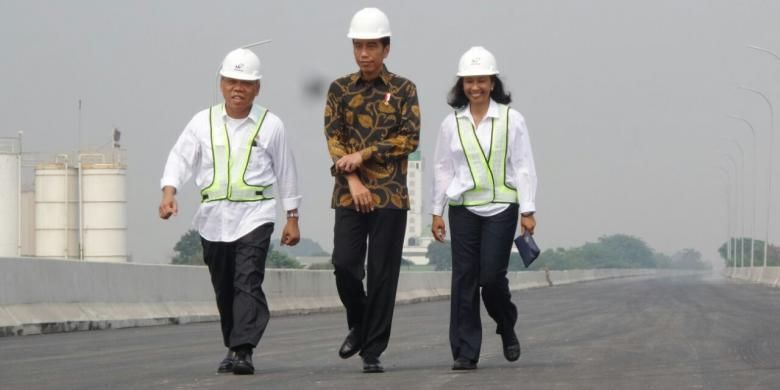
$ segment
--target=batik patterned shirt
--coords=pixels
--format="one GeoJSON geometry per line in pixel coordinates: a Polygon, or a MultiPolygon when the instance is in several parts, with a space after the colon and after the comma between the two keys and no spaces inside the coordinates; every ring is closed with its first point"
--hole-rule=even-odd
{"type": "MultiPolygon", "coordinates": [[[[359,72],[337,79],[330,85],[324,114],[325,134],[330,155],[334,162],[348,154],[360,152],[364,162],[356,173],[370,191],[377,208],[409,209],[409,200],[406,182],[408,155],[416,150],[419,142],[420,114],[416,86],[409,80],[389,72],[384,66],[378,78],[371,80],[362,79],[359,72]]],[[[331,172],[335,179],[331,207],[341,207],[354,207],[346,176],[338,172],[331,165],[331,172]]]]}

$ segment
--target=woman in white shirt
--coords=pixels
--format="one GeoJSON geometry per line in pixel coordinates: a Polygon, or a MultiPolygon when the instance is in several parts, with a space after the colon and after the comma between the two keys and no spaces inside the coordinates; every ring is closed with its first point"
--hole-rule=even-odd
{"type": "Polygon", "coordinates": [[[450,340],[454,361],[453,370],[476,369],[481,345],[480,292],[488,313],[497,323],[496,333],[501,335],[504,355],[508,361],[518,360],[521,347],[514,331],[518,311],[512,302],[506,273],[519,217],[521,228],[533,234],[534,226],[536,176],[530,141],[523,116],[506,105],[512,100],[499,77],[495,57],[483,47],[472,47],[460,59],[457,82],[449,93],[448,102],[455,110],[444,119],[437,141],[434,175],[432,234],[439,241],[445,241],[446,231],[443,215],[444,209],[449,203],[449,219],[452,238],[452,270],[450,340]]]}

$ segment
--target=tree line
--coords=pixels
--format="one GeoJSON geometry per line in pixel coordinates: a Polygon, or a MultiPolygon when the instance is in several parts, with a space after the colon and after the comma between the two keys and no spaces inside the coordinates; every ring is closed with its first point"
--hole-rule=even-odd
{"type": "MultiPolygon", "coordinates": [[[[740,237],[723,243],[718,249],[719,254],[727,267],[740,267],[744,257],[744,265],[748,268],[751,256],[751,247],[753,250],[754,266],[763,266],[764,250],[764,240],[756,240],[753,244],[750,237],[740,237]],[[733,254],[736,259],[736,263],[733,259],[729,259],[733,254]],[[730,253],[729,249],[732,247],[728,245],[733,245],[733,249],[730,253]]],[[[780,247],[769,244],[767,254],[767,266],[780,266],[780,247]]]]}
{"type": "MultiPolygon", "coordinates": [[[[596,242],[588,242],[578,247],[545,249],[528,270],[537,270],[546,268],[552,270],[612,268],[654,268],[703,270],[710,269],[711,265],[704,261],[700,252],[690,248],[684,248],[670,255],[655,251],[639,238],[623,234],[601,236],[596,242]]],[[[204,265],[200,237],[196,230],[191,229],[182,236],[175,246],[171,263],[183,265],[204,265]]],[[[427,257],[435,270],[451,270],[451,249],[449,241],[442,243],[433,241],[427,248],[427,257]]],[[[272,244],[265,264],[270,268],[301,268],[304,266],[290,254],[290,248],[276,249],[272,244]]],[[[316,242],[308,239],[301,239],[302,248],[297,248],[295,254],[308,256],[326,254],[316,242]]],[[[509,270],[514,271],[526,270],[517,252],[510,255],[509,270]]],[[[780,248],[770,245],[768,265],[780,265],[780,248]]],[[[755,245],[756,249],[755,260],[762,264],[763,255],[763,242],[757,240],[755,245]]],[[[725,260],[726,243],[720,247],[720,252],[729,267],[732,263],[725,260]]],[[[750,239],[744,239],[746,253],[750,248],[750,239]]],[[[745,259],[749,259],[748,252],[745,259]]]]}
{"type": "MultiPolygon", "coordinates": [[[[659,268],[682,269],[710,269],[711,265],[702,260],[702,254],[694,249],[688,248],[682,249],[671,255],[667,255],[653,250],[641,239],[629,235],[617,234],[601,237],[595,242],[589,242],[575,248],[563,248],[547,249],[542,252],[539,257],[527,270],[536,270],[546,268],[552,270],[608,268],[659,268]]],[[[428,258],[436,270],[451,270],[451,261],[450,242],[445,243],[433,242],[428,246],[428,258]]],[[[511,253],[509,267],[509,271],[519,271],[526,270],[517,253],[511,253]]]]}

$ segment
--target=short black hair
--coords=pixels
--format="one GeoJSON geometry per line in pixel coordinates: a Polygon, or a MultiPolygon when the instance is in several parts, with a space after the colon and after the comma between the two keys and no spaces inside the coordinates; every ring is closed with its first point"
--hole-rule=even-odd
{"type": "MultiPolygon", "coordinates": [[[[378,38],[377,39],[382,46],[383,48],[389,46],[391,41],[389,36],[384,37],[378,38]]],[[[354,41],[358,39],[354,38],[352,40],[354,45],[354,41]]]]}
{"type": "MultiPolygon", "coordinates": [[[[463,109],[470,103],[463,89],[463,77],[458,77],[457,81],[448,94],[447,101],[450,106],[456,109],[463,109]]],[[[491,75],[491,78],[494,84],[494,87],[489,96],[498,103],[503,104],[509,104],[511,101],[511,93],[505,92],[503,84],[500,78],[496,75],[491,75]]]]}

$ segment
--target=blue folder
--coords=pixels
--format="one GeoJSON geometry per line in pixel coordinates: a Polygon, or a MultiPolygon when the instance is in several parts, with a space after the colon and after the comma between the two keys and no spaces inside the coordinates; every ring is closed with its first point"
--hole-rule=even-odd
{"type": "Polygon", "coordinates": [[[522,235],[518,236],[514,241],[519,253],[522,260],[527,269],[540,254],[540,250],[534,240],[532,235],[525,231],[522,235]]]}

